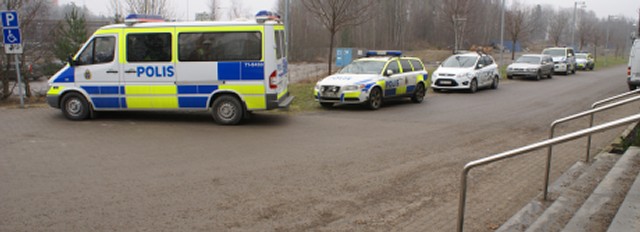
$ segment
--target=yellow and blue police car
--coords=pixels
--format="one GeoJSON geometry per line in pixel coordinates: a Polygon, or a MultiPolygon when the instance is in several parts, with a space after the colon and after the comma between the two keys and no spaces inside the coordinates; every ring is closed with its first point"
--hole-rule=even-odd
{"type": "Polygon", "coordinates": [[[285,53],[285,27],[272,12],[262,11],[256,15],[256,22],[165,22],[161,17],[144,15],[129,15],[123,24],[105,26],[97,30],[74,57],[70,58],[67,65],[49,79],[48,105],[61,109],[64,116],[71,120],[85,120],[96,111],[142,110],[210,110],[215,121],[220,124],[237,124],[252,111],[267,110],[288,107],[293,98],[288,91],[288,65],[285,53]]]}
{"type": "Polygon", "coordinates": [[[314,89],[315,100],[320,103],[324,108],[333,107],[335,103],[344,104],[364,104],[369,108],[374,110],[380,108],[384,99],[410,97],[413,102],[417,103],[421,103],[425,98],[428,76],[428,72],[425,70],[423,62],[418,58],[412,57],[404,57],[400,51],[368,51],[367,57],[358,59],[346,66],[337,73],[327,77],[317,83],[314,89]]]}

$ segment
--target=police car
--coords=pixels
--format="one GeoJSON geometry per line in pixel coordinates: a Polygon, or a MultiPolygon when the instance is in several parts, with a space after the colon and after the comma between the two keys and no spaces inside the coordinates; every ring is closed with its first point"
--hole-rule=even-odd
{"type": "Polygon", "coordinates": [[[422,102],[426,93],[428,74],[422,62],[419,58],[407,57],[401,57],[402,53],[398,51],[371,51],[367,53],[367,57],[358,59],[346,66],[337,73],[327,77],[317,83],[314,89],[315,100],[319,102],[323,107],[332,107],[335,103],[346,104],[365,104],[371,109],[377,109],[381,107],[384,99],[406,97],[410,97],[414,103],[418,103],[422,102]]]}
{"type": "Polygon", "coordinates": [[[123,24],[105,26],[97,30],[74,57],[70,58],[67,65],[49,79],[48,105],[61,109],[64,116],[71,120],[85,120],[96,111],[138,110],[209,110],[217,124],[238,124],[249,112],[288,107],[293,98],[288,91],[288,65],[284,47],[285,41],[284,25],[277,20],[273,13],[263,11],[256,15],[257,22],[165,22],[161,17],[144,15],[129,15],[123,24]]]}
{"type": "Polygon", "coordinates": [[[432,83],[431,88],[435,91],[440,91],[445,89],[452,90],[467,90],[473,94],[480,88],[488,87],[494,89],[498,87],[500,76],[497,64],[491,56],[483,53],[470,52],[462,54],[455,54],[446,59],[434,72],[432,78],[432,83]]]}

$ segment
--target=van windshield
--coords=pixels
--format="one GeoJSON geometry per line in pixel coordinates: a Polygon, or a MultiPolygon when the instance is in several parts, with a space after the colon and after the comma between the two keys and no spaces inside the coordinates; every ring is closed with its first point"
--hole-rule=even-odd
{"type": "Polygon", "coordinates": [[[459,68],[466,68],[473,67],[475,64],[478,57],[472,56],[452,56],[443,62],[442,67],[459,68]]]}
{"type": "Polygon", "coordinates": [[[576,54],[576,58],[581,59],[587,59],[587,55],[585,54],[576,54]]]}
{"type": "Polygon", "coordinates": [[[356,61],[346,66],[341,70],[338,72],[341,74],[381,74],[384,67],[385,63],[384,61],[356,61]]]}
{"type": "Polygon", "coordinates": [[[547,49],[543,51],[543,55],[544,54],[550,55],[555,57],[560,56],[565,56],[565,50],[563,49],[547,49]]]}

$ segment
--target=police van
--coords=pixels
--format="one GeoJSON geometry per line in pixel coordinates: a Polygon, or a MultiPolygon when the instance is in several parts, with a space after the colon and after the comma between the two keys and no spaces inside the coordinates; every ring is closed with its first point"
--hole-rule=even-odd
{"type": "Polygon", "coordinates": [[[65,67],[49,79],[48,104],[53,107],[60,108],[65,117],[71,120],[83,120],[92,116],[95,111],[148,110],[210,110],[216,123],[226,125],[239,123],[249,112],[288,107],[294,98],[288,93],[288,66],[285,48],[285,27],[272,12],[262,11],[256,15],[256,22],[165,22],[161,17],[144,15],[129,15],[123,24],[105,26],[97,30],[65,67]]]}
{"type": "Polygon", "coordinates": [[[630,53],[627,72],[627,83],[630,90],[634,90],[640,86],[640,39],[635,39],[631,48],[630,53]]]}

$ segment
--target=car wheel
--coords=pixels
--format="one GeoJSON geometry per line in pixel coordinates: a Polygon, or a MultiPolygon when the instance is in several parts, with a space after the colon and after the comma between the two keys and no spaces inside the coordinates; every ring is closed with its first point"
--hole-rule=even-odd
{"type": "Polygon", "coordinates": [[[69,93],[64,96],[62,100],[62,104],[61,109],[65,117],[71,120],[76,121],[84,120],[88,118],[91,114],[91,110],[90,106],[85,98],[81,94],[77,93],[69,93]]]}
{"type": "Polygon", "coordinates": [[[492,81],[491,89],[497,89],[499,84],[499,78],[496,76],[495,76],[492,81]]]}
{"type": "Polygon", "coordinates": [[[424,99],[426,94],[426,89],[424,86],[424,84],[419,83],[416,87],[415,91],[411,99],[413,103],[419,103],[423,102],[424,99]]]}
{"type": "Polygon", "coordinates": [[[382,93],[380,89],[381,88],[375,87],[377,88],[373,88],[370,92],[369,97],[367,104],[368,108],[372,110],[376,110],[380,108],[382,104],[382,93]]]}
{"type": "Polygon", "coordinates": [[[536,75],[535,80],[538,81],[542,79],[542,74],[541,70],[538,70],[537,74],[536,75]]]}
{"type": "Polygon", "coordinates": [[[328,108],[326,109],[331,108],[334,106],[334,103],[326,102],[320,102],[320,105],[324,108],[328,108]]]}
{"type": "Polygon", "coordinates": [[[629,89],[629,91],[634,91],[637,87],[633,85],[628,85],[629,89]]]}
{"type": "Polygon", "coordinates": [[[513,79],[513,76],[507,75],[507,79],[513,79]]]}
{"type": "Polygon", "coordinates": [[[470,94],[471,93],[473,93],[477,92],[478,88],[477,80],[475,79],[474,78],[471,82],[469,89],[470,94]]]}
{"type": "Polygon", "coordinates": [[[548,74],[547,78],[550,79],[554,78],[553,77],[553,70],[551,70],[548,74]]]}
{"type": "Polygon", "coordinates": [[[212,106],[212,116],[215,122],[222,125],[234,125],[239,123],[243,116],[244,111],[241,102],[235,97],[231,95],[223,95],[215,100],[212,106]]]}

